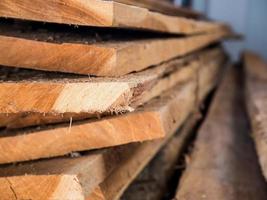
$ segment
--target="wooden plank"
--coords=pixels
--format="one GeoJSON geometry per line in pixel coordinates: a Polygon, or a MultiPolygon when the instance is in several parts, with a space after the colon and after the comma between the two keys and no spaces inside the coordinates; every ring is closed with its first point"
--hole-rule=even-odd
{"type": "Polygon", "coordinates": [[[245,114],[240,77],[240,70],[233,69],[228,71],[222,84],[213,102],[207,117],[199,132],[192,155],[190,157],[187,168],[180,182],[175,199],[197,199],[201,198],[209,200],[218,199],[218,200],[225,199],[229,200],[234,199],[266,199],[267,195],[266,184],[261,174],[253,144],[248,132],[248,122],[245,114]]]}
{"type": "MultiPolygon", "coordinates": [[[[122,164],[131,157],[135,157],[143,155],[145,159],[151,159],[159,149],[167,140],[167,139],[136,144],[132,144],[110,149],[93,152],[89,152],[78,157],[73,158],[69,157],[58,158],[18,164],[19,165],[6,165],[0,167],[0,177],[1,187],[0,185],[1,198],[10,199],[16,194],[17,199],[31,199],[35,198],[50,199],[60,199],[74,197],[83,199],[91,194],[93,189],[105,179],[110,174],[113,169],[122,164]]],[[[186,136],[186,131],[182,134],[177,134],[176,139],[183,143],[186,136]]],[[[172,129],[174,129],[179,124],[175,124],[172,129]]],[[[172,136],[172,133],[167,134],[172,136]]]]}
{"type": "Polygon", "coordinates": [[[34,176],[14,177],[4,178],[0,178],[0,186],[1,198],[6,200],[29,199],[42,199],[49,200],[62,199],[66,199],[85,200],[82,194],[81,187],[77,181],[76,176],[64,176],[58,177],[51,175],[49,176],[40,176],[38,177],[34,176]]]}
{"type": "Polygon", "coordinates": [[[197,21],[190,19],[165,15],[160,13],[152,12],[145,8],[119,3],[115,1],[95,0],[86,1],[72,0],[46,0],[45,2],[41,0],[36,0],[33,2],[29,0],[15,0],[11,1],[7,0],[2,0],[0,3],[0,16],[3,17],[48,22],[89,26],[111,27],[130,28],[135,28],[159,31],[173,33],[193,34],[212,31],[217,25],[211,22],[197,21]]]}
{"type": "Polygon", "coordinates": [[[0,95],[3,97],[0,101],[0,127],[15,128],[43,124],[55,123],[92,117],[102,114],[121,113],[132,111],[139,105],[141,105],[177,84],[185,82],[195,77],[199,68],[213,60],[213,65],[217,65],[223,61],[224,57],[221,49],[215,49],[209,50],[190,56],[174,60],[150,69],[137,73],[123,76],[117,79],[111,78],[90,78],[62,75],[55,75],[48,73],[38,72],[32,71],[0,69],[3,77],[0,83],[0,95]]]}
{"type": "Polygon", "coordinates": [[[53,33],[55,38],[60,38],[60,42],[56,40],[51,42],[44,40],[50,38],[49,34],[38,31],[25,31],[19,32],[9,28],[10,31],[6,31],[6,27],[0,36],[0,65],[12,67],[17,67],[50,71],[69,72],[79,74],[105,76],[118,76],[142,70],[169,60],[179,56],[183,56],[207,46],[212,43],[220,41],[229,34],[229,31],[219,27],[216,32],[183,38],[148,39],[111,42],[80,41],[79,34],[75,36],[73,41],[68,39],[70,37],[63,34],[53,33]]]}
{"type": "MultiPolygon", "coordinates": [[[[29,188],[28,183],[26,187],[20,186],[23,193],[29,194],[24,191],[28,189],[31,192],[30,195],[38,194],[38,190],[45,190],[46,187],[42,188],[42,180],[54,183],[49,187],[51,191],[57,191],[61,183],[59,180],[65,181],[66,177],[69,182],[75,186],[77,183],[80,188],[80,195],[84,196],[88,196],[93,190],[99,184],[109,175],[111,171],[125,159],[136,152],[139,147],[147,145],[144,143],[142,144],[131,144],[118,147],[90,152],[86,152],[81,155],[76,152],[74,157],[68,156],[48,159],[22,163],[15,165],[4,165],[0,167],[0,179],[4,179],[5,176],[9,179],[15,178],[14,182],[18,184],[23,181],[25,183],[29,181],[36,183],[29,188]],[[39,180],[41,182],[33,181],[35,180],[39,180]]],[[[10,194],[10,189],[6,192],[0,189],[1,194],[10,194]]],[[[41,193],[39,197],[43,197],[41,193]]],[[[3,183],[2,189],[5,185],[3,183]]],[[[23,199],[30,199],[29,197],[23,199]]]]}
{"type": "Polygon", "coordinates": [[[266,94],[267,82],[267,65],[262,58],[255,54],[250,52],[246,52],[244,56],[245,73],[246,87],[246,98],[247,108],[250,118],[250,122],[252,126],[253,130],[253,137],[256,144],[257,151],[263,173],[267,180],[267,158],[266,154],[267,150],[267,143],[265,138],[267,137],[267,98],[266,94]]]}
{"type": "Polygon", "coordinates": [[[195,103],[208,91],[215,85],[221,68],[221,63],[216,65],[211,64],[209,70],[204,70],[205,73],[198,73],[202,75],[192,80],[187,84],[177,85],[178,88],[170,93],[165,92],[161,99],[152,99],[149,103],[142,107],[131,113],[114,117],[107,117],[100,120],[87,120],[71,124],[62,124],[55,126],[51,126],[44,128],[36,128],[14,131],[3,130],[0,134],[0,149],[3,153],[0,156],[0,163],[4,163],[35,159],[47,157],[63,155],[75,151],[80,151],[124,144],[132,142],[148,140],[164,137],[169,129],[170,124],[182,120],[184,115],[188,115],[194,108],[192,101],[195,103]],[[15,143],[16,148],[13,147],[15,143]],[[183,100],[185,98],[188,100],[183,100]]]}

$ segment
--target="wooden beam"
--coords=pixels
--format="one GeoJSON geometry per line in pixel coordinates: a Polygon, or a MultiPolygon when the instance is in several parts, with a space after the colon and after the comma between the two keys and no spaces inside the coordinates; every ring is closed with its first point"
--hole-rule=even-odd
{"type": "MultiPolygon", "coordinates": [[[[196,123],[197,119],[195,115],[192,115],[186,122],[173,138],[169,139],[172,134],[170,134],[164,140],[152,142],[151,146],[141,150],[135,154],[127,159],[126,159],[106,178],[104,182],[99,185],[86,199],[87,200],[119,200],[123,193],[148,163],[155,155],[158,152],[159,148],[166,144],[163,150],[163,156],[168,157],[168,163],[166,163],[167,166],[158,165],[159,171],[156,171],[157,174],[162,172],[161,181],[166,181],[167,171],[172,168],[176,159],[180,154],[190,134],[191,129],[193,128],[196,123]]],[[[150,198],[154,200],[158,194],[159,199],[160,199],[158,191],[153,191],[155,198],[150,198]]],[[[134,192],[135,199],[138,199],[138,194],[134,192]]],[[[157,164],[162,164],[161,162],[157,164]]]]}
{"type": "Polygon", "coordinates": [[[199,131],[193,152],[189,159],[186,170],[183,175],[179,185],[175,199],[197,199],[201,198],[209,200],[218,199],[216,200],[229,199],[266,199],[267,195],[266,184],[262,176],[258,165],[256,153],[253,146],[253,143],[249,135],[248,121],[245,114],[240,77],[240,70],[234,69],[228,71],[216,95],[209,112],[206,120],[199,131]]]}
{"type": "Polygon", "coordinates": [[[156,65],[177,57],[186,55],[209,45],[209,44],[217,42],[229,35],[229,31],[219,27],[216,32],[183,38],[147,39],[131,41],[110,42],[80,41],[70,41],[67,36],[60,35],[62,42],[56,40],[52,42],[46,41],[42,37],[49,38],[49,34],[36,31],[32,33],[28,31],[18,33],[11,28],[11,31],[4,31],[0,36],[0,65],[12,67],[17,67],[50,71],[69,72],[79,74],[105,76],[119,76],[145,69],[151,66],[156,65]]]}
{"type": "Polygon", "coordinates": [[[130,113],[113,117],[107,117],[100,120],[87,120],[71,124],[61,124],[54,126],[49,126],[45,128],[31,128],[24,130],[13,131],[3,130],[0,134],[0,150],[3,150],[0,156],[0,163],[15,162],[25,160],[29,160],[47,157],[63,155],[75,151],[79,151],[119,145],[132,142],[149,140],[164,137],[169,129],[170,123],[174,123],[181,120],[191,112],[194,107],[191,102],[197,103],[200,98],[216,84],[222,64],[213,65],[213,62],[210,66],[209,70],[205,69],[201,76],[197,76],[186,84],[186,83],[178,85],[176,89],[170,92],[165,92],[163,96],[159,99],[155,98],[143,107],[139,107],[135,112],[130,113]],[[17,147],[13,148],[14,143],[17,147]]]}
{"type": "Polygon", "coordinates": [[[170,16],[159,13],[149,11],[148,9],[116,2],[117,1],[93,0],[87,1],[71,0],[46,0],[45,2],[41,0],[36,0],[33,2],[29,0],[15,0],[11,1],[7,0],[1,0],[0,5],[0,16],[3,17],[48,22],[89,26],[112,27],[143,29],[174,33],[193,34],[213,31],[217,27],[216,23],[200,21],[179,17],[170,16]]]}
{"type": "Polygon", "coordinates": [[[244,56],[245,73],[246,87],[246,98],[247,108],[250,117],[250,121],[253,129],[252,134],[253,132],[253,137],[256,144],[257,151],[263,173],[267,180],[267,158],[266,154],[267,150],[267,142],[265,139],[267,136],[267,98],[266,94],[267,82],[267,65],[262,58],[255,54],[250,52],[246,52],[244,56]]]}
{"type": "Polygon", "coordinates": [[[117,79],[111,78],[90,78],[62,75],[56,75],[36,71],[18,70],[10,70],[7,68],[2,68],[2,82],[0,82],[0,94],[2,98],[0,100],[0,127],[16,128],[44,124],[55,123],[92,117],[102,114],[123,113],[134,110],[137,106],[141,105],[165,91],[178,84],[188,81],[196,76],[200,68],[206,68],[200,66],[208,64],[213,59],[213,65],[217,66],[224,61],[224,56],[221,49],[214,49],[171,61],[153,68],[140,72],[134,74],[126,75],[117,79]]]}

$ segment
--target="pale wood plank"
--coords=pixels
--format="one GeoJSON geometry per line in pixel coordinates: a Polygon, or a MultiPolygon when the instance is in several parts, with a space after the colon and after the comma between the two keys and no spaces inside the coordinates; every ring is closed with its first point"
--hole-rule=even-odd
{"type": "Polygon", "coordinates": [[[9,74],[9,70],[5,71],[7,78],[3,78],[4,82],[0,82],[0,95],[3,97],[0,101],[0,127],[16,128],[42,124],[51,123],[55,123],[92,117],[100,114],[121,113],[132,111],[138,106],[159,95],[177,84],[185,82],[195,77],[200,69],[204,70],[206,64],[213,60],[213,65],[215,66],[223,62],[224,57],[221,49],[217,49],[208,50],[194,55],[174,60],[145,71],[121,77],[117,79],[109,78],[76,78],[64,76],[54,77],[50,74],[36,72],[12,71],[9,74]]]}
{"type": "Polygon", "coordinates": [[[77,182],[77,178],[74,176],[68,176],[64,175],[58,176],[49,175],[43,176],[26,176],[19,177],[12,177],[0,178],[0,187],[1,199],[7,200],[30,199],[54,200],[59,199],[67,199],[84,200],[84,198],[80,184],[77,182]]]}
{"type": "Polygon", "coordinates": [[[207,117],[199,132],[192,155],[188,158],[187,168],[180,182],[175,199],[185,199],[190,200],[202,198],[208,200],[219,199],[231,200],[238,199],[266,199],[267,195],[266,184],[261,174],[253,144],[248,132],[248,122],[244,110],[244,106],[240,76],[240,70],[233,69],[228,71],[223,82],[218,91],[212,104],[207,117]]]}
{"type": "Polygon", "coordinates": [[[62,43],[54,43],[43,41],[38,41],[26,38],[2,35],[0,37],[0,65],[12,67],[17,67],[50,71],[55,71],[75,73],[80,74],[104,76],[118,76],[142,70],[150,66],[159,64],[170,59],[188,54],[207,46],[212,43],[217,42],[229,35],[229,31],[222,28],[220,28],[213,33],[206,34],[182,38],[160,39],[150,39],[134,41],[114,42],[104,42],[88,44],[74,43],[70,43],[66,42],[62,43]]]}
{"type": "Polygon", "coordinates": [[[131,6],[114,1],[94,0],[85,1],[73,0],[45,0],[47,1],[37,0],[33,1],[27,0],[2,0],[0,3],[0,16],[21,19],[69,24],[84,25],[88,26],[136,28],[176,33],[194,34],[197,33],[213,31],[217,27],[216,23],[200,21],[179,17],[170,16],[159,13],[149,11],[148,9],[135,6],[131,6]]]}
{"type": "Polygon", "coordinates": [[[266,154],[267,150],[267,143],[266,139],[267,133],[267,97],[266,93],[267,85],[267,65],[265,61],[257,55],[251,52],[246,52],[244,56],[245,73],[246,87],[246,100],[247,108],[250,118],[250,122],[252,126],[253,130],[253,136],[256,146],[258,155],[263,173],[267,180],[267,158],[266,154]]]}

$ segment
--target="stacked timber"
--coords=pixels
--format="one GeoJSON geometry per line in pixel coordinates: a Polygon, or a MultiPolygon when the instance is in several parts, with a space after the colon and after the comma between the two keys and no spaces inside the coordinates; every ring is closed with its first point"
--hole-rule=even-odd
{"type": "Polygon", "coordinates": [[[108,199],[119,199],[130,184],[164,145],[166,153],[162,156],[173,153],[160,180],[166,181],[169,169],[173,168],[175,158],[180,155],[191,134],[191,131],[198,120],[198,111],[207,95],[215,88],[226,63],[226,55],[218,43],[225,38],[231,36],[231,30],[224,24],[202,20],[203,16],[196,12],[174,7],[165,2],[160,3],[149,0],[136,1],[124,0],[90,0],[86,1],[72,0],[34,0],[0,0],[0,129],[0,193],[2,199],[108,199]]]}

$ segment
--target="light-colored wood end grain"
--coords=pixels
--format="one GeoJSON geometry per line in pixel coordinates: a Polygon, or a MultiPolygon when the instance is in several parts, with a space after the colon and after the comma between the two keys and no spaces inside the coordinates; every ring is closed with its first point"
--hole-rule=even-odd
{"type": "Polygon", "coordinates": [[[62,175],[52,176],[54,175],[38,176],[29,176],[25,176],[1,177],[0,180],[0,187],[1,199],[9,200],[26,199],[41,199],[46,200],[67,199],[71,199],[84,200],[84,196],[80,185],[77,179],[78,178],[74,176],[62,175]]]}

